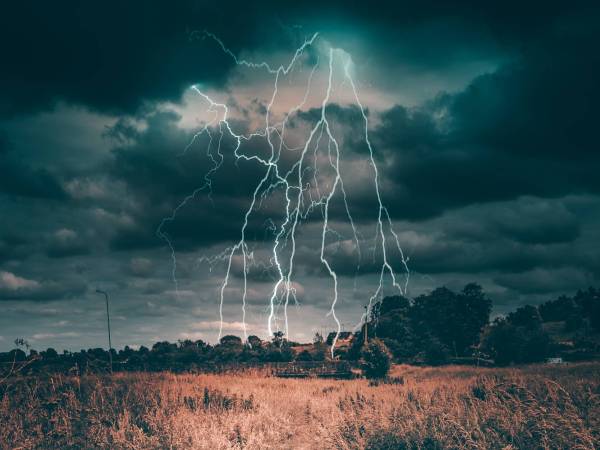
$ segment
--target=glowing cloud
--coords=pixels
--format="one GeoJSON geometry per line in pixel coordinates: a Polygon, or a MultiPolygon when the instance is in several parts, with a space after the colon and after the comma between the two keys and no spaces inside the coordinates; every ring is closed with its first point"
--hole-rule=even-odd
{"type": "MultiPolygon", "coordinates": [[[[328,109],[333,103],[334,91],[342,91],[360,113],[360,123],[352,125],[360,131],[368,152],[368,158],[362,163],[370,168],[370,177],[376,200],[376,229],[373,252],[380,260],[379,282],[369,300],[368,311],[372,303],[382,292],[386,274],[400,293],[405,294],[409,277],[408,266],[388,212],[381,199],[379,174],[375,159],[375,150],[369,138],[368,114],[360,99],[357,85],[354,80],[352,58],[345,51],[330,47],[315,34],[304,42],[295,52],[288,64],[274,67],[265,62],[253,62],[238,58],[218,37],[206,32],[205,37],[212,39],[242,68],[260,72],[273,79],[273,88],[264,116],[264,124],[247,134],[236,134],[231,125],[228,104],[216,102],[196,85],[191,88],[208,106],[207,111],[212,117],[194,136],[184,153],[202,136],[208,137],[207,154],[213,166],[204,176],[203,182],[177,205],[170,216],[164,219],[157,230],[158,236],[165,240],[171,251],[173,282],[178,290],[176,251],[164,226],[176,219],[178,212],[200,192],[206,190],[210,196],[212,192],[212,177],[222,166],[224,159],[221,144],[225,135],[234,140],[235,146],[233,153],[236,161],[244,160],[264,167],[264,174],[257,183],[240,229],[240,238],[235,244],[216,255],[200,258],[210,264],[225,262],[226,272],[220,288],[219,319],[219,338],[227,327],[223,314],[224,293],[228,287],[233,267],[238,267],[241,259],[243,286],[241,293],[242,321],[239,328],[247,338],[246,307],[248,291],[248,273],[255,260],[247,238],[249,219],[271,197],[281,199],[282,220],[268,219],[273,238],[270,248],[270,268],[274,274],[268,305],[267,331],[272,336],[282,307],[285,333],[289,335],[288,306],[297,300],[298,283],[294,282],[297,239],[301,223],[311,215],[321,214],[319,259],[332,281],[333,294],[331,299],[329,313],[336,325],[336,337],[331,348],[332,356],[342,324],[336,314],[336,305],[340,300],[338,275],[327,254],[328,240],[333,238],[343,243],[346,250],[357,254],[357,271],[361,260],[361,237],[355,225],[340,166],[344,156],[343,145],[335,133],[328,116],[328,109]],[[301,100],[283,113],[275,112],[275,104],[282,98],[281,80],[294,81],[289,76],[304,66],[311,67],[303,88],[304,94],[301,100]],[[318,115],[302,143],[289,146],[286,133],[291,121],[307,105],[310,96],[312,104],[316,95],[318,115]],[[330,226],[334,199],[342,202],[346,220],[353,235],[345,238],[330,226]],[[268,147],[267,155],[242,151],[242,145],[256,138],[263,139],[268,147]],[[390,251],[396,251],[400,257],[404,280],[400,283],[397,271],[390,262],[390,251]],[[325,83],[323,92],[314,93],[313,79],[319,70],[323,71],[325,83]]],[[[289,106],[289,100],[282,102],[289,106]]]]}

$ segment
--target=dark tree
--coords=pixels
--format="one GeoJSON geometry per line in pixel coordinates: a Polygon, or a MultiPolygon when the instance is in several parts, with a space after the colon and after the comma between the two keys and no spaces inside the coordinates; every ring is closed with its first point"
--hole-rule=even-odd
{"type": "Polygon", "coordinates": [[[419,332],[421,337],[427,335],[437,338],[441,344],[450,350],[453,355],[458,356],[470,355],[472,346],[478,342],[481,331],[488,322],[491,309],[491,300],[485,296],[481,287],[473,283],[468,285],[458,294],[444,287],[436,289],[429,294],[421,296],[417,298],[411,311],[411,317],[413,321],[413,328],[419,332]]]}
{"type": "Polygon", "coordinates": [[[586,290],[577,292],[574,298],[575,303],[581,308],[583,316],[587,319],[594,330],[600,331],[600,290],[591,287],[586,290]]]}
{"type": "Polygon", "coordinates": [[[538,308],[541,317],[544,322],[561,321],[565,320],[565,319],[574,315],[580,315],[580,312],[576,303],[572,298],[565,296],[560,296],[558,299],[549,301],[541,304],[538,308]]]}
{"type": "Polygon", "coordinates": [[[429,335],[425,337],[421,344],[423,347],[422,355],[424,360],[427,364],[435,366],[444,364],[448,362],[450,357],[450,351],[447,346],[442,343],[437,337],[429,335]]]}
{"type": "Polygon", "coordinates": [[[285,342],[284,333],[281,331],[277,331],[273,333],[272,343],[278,348],[282,347],[283,343],[285,342]]]}
{"type": "Polygon", "coordinates": [[[553,349],[553,344],[549,336],[541,327],[533,328],[529,328],[525,326],[517,326],[508,319],[501,318],[495,320],[485,333],[482,342],[482,347],[486,353],[490,354],[498,365],[507,365],[513,363],[519,364],[524,363],[539,362],[550,356],[553,349]]]}
{"type": "Polygon", "coordinates": [[[228,346],[241,347],[242,345],[242,339],[237,336],[231,335],[224,335],[220,340],[220,345],[224,346],[228,346]]]}
{"type": "Polygon", "coordinates": [[[296,358],[296,361],[306,362],[311,361],[313,361],[313,358],[311,353],[307,350],[302,350],[304,351],[300,352],[296,358]]]}
{"type": "Polygon", "coordinates": [[[262,345],[262,341],[259,337],[254,335],[250,335],[249,337],[248,335],[247,341],[250,347],[257,349],[261,347],[262,345]]]}
{"type": "Polygon", "coordinates": [[[324,341],[324,339],[322,335],[318,332],[316,332],[314,337],[313,338],[313,343],[316,344],[322,344],[324,341]]]}
{"type": "Polygon", "coordinates": [[[48,348],[46,351],[42,351],[42,354],[44,358],[53,359],[58,358],[58,354],[56,350],[52,348],[48,348]]]}
{"type": "Polygon", "coordinates": [[[419,351],[419,346],[420,338],[416,335],[411,318],[405,310],[401,309],[397,310],[391,310],[381,315],[377,323],[372,327],[376,336],[384,341],[396,359],[402,361],[408,360],[416,355],[419,351]]]}
{"type": "Polygon", "coordinates": [[[328,350],[328,349],[327,345],[323,342],[322,337],[322,335],[320,340],[316,339],[313,345],[314,345],[314,350],[312,354],[312,359],[315,361],[325,361],[328,350]]]}
{"type": "Polygon", "coordinates": [[[372,320],[377,321],[381,317],[392,311],[402,311],[407,313],[411,306],[410,301],[406,298],[402,296],[389,296],[384,298],[381,302],[376,303],[371,310],[372,320]]]}
{"type": "Polygon", "coordinates": [[[177,344],[171,343],[167,341],[156,342],[152,347],[152,353],[159,354],[165,354],[172,353],[177,351],[177,344]]]}
{"type": "Polygon", "coordinates": [[[391,366],[391,355],[384,343],[380,340],[375,338],[370,340],[363,350],[362,355],[363,362],[362,367],[366,377],[371,379],[384,378],[386,377],[391,366]]]}
{"type": "Polygon", "coordinates": [[[8,358],[6,358],[7,363],[9,360],[10,362],[14,361],[19,362],[25,361],[27,359],[27,355],[26,354],[23,350],[19,349],[14,349],[8,352],[8,358]]]}
{"type": "Polygon", "coordinates": [[[457,313],[455,317],[458,322],[454,325],[457,329],[456,343],[459,350],[462,355],[470,354],[471,347],[479,342],[481,332],[488,323],[492,307],[492,301],[485,294],[481,286],[474,283],[470,283],[465,286],[457,298],[457,313]]]}
{"type": "Polygon", "coordinates": [[[523,327],[529,330],[534,330],[540,328],[542,323],[542,319],[537,307],[529,305],[526,305],[519,308],[515,311],[510,313],[507,317],[508,322],[513,325],[517,327],[523,327]]]}

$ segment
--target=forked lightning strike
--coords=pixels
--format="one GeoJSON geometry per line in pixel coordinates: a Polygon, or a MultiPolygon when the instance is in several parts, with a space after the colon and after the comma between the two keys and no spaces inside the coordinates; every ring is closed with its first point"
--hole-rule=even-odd
{"type": "MultiPolygon", "coordinates": [[[[346,216],[352,230],[359,266],[361,257],[359,235],[352,216],[340,167],[342,149],[331,128],[326,113],[331,101],[334,73],[334,63],[342,58],[343,51],[329,47],[327,53],[327,83],[325,93],[320,103],[320,118],[312,128],[304,145],[290,149],[285,143],[286,126],[290,118],[304,107],[311,93],[313,79],[321,58],[313,65],[300,103],[289,109],[280,122],[273,123],[272,110],[278,96],[280,79],[291,72],[307,49],[316,43],[318,33],[306,40],[295,52],[288,64],[274,68],[266,62],[253,62],[240,59],[215,35],[204,31],[203,36],[214,40],[239,66],[265,72],[274,78],[273,91],[266,110],[264,126],[247,135],[235,133],[230,126],[228,105],[214,101],[196,86],[191,87],[208,105],[207,112],[212,113],[212,118],[191,140],[184,153],[203,135],[208,136],[207,155],[213,166],[204,176],[204,183],[186,197],[158,227],[156,235],[165,240],[171,252],[173,282],[178,292],[176,251],[169,235],[164,229],[165,225],[175,220],[179,211],[201,192],[207,190],[210,197],[212,190],[211,176],[221,167],[224,160],[220,145],[226,133],[236,142],[233,154],[235,159],[255,162],[265,168],[265,173],[255,188],[241,228],[239,241],[216,256],[201,258],[211,264],[217,261],[225,261],[226,273],[220,288],[219,316],[220,320],[219,339],[223,331],[223,308],[225,291],[229,283],[234,257],[241,253],[243,278],[242,301],[242,321],[246,338],[246,308],[248,288],[248,271],[254,260],[254,255],[247,243],[247,231],[250,216],[273,191],[283,189],[285,196],[284,218],[280,226],[270,219],[270,225],[274,235],[271,262],[277,274],[269,297],[267,329],[271,337],[278,308],[283,305],[286,336],[289,336],[288,309],[291,300],[296,301],[296,290],[293,283],[297,230],[301,221],[318,207],[323,217],[319,258],[333,282],[333,296],[328,314],[336,324],[336,334],[331,349],[332,356],[342,326],[336,314],[336,308],[339,298],[339,278],[326,253],[327,234],[337,234],[329,225],[331,201],[336,193],[340,192],[346,216]],[[323,192],[318,183],[317,153],[324,137],[327,148],[327,159],[334,176],[328,191],[323,192]],[[249,155],[239,152],[243,143],[257,137],[264,138],[268,144],[270,152],[268,159],[257,155],[249,155]],[[280,163],[281,154],[285,151],[301,151],[299,159],[284,173],[280,163]],[[285,265],[282,249],[289,244],[291,249],[285,265]],[[310,190],[312,180],[316,194],[310,190]],[[313,165],[308,159],[313,156],[313,165]],[[306,179],[311,171],[311,180],[306,179]]],[[[406,295],[409,276],[408,266],[388,211],[382,201],[380,190],[379,173],[369,135],[368,116],[359,97],[357,86],[350,73],[350,59],[343,62],[344,81],[350,84],[353,99],[361,113],[365,140],[369,153],[369,161],[374,173],[374,185],[378,204],[374,253],[380,247],[382,259],[378,285],[369,300],[367,315],[374,300],[382,293],[384,278],[387,272],[395,289],[406,295]],[[399,253],[406,280],[401,285],[388,257],[388,245],[393,245],[399,253]],[[393,239],[389,243],[388,232],[393,239]]]]}

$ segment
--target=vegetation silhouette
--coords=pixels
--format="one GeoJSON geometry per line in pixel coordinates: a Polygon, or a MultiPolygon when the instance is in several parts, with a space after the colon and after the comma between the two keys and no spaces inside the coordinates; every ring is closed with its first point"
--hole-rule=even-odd
{"type": "MultiPolygon", "coordinates": [[[[457,293],[443,286],[411,300],[400,296],[386,297],[372,307],[365,326],[355,333],[346,332],[341,335],[333,359],[347,361],[358,367],[363,366],[370,375],[377,376],[376,361],[389,353],[393,362],[417,365],[467,364],[504,365],[539,362],[551,357],[557,360],[572,361],[597,359],[600,353],[600,290],[593,288],[577,291],[572,297],[562,296],[537,306],[529,305],[523,306],[503,317],[496,317],[490,322],[492,303],[480,285],[470,283],[457,293]],[[363,333],[366,325],[368,331],[367,350],[363,333]]],[[[225,335],[215,346],[201,340],[181,340],[176,343],[164,341],[155,343],[150,349],[144,346],[134,349],[128,346],[118,351],[99,348],[59,353],[53,348],[38,352],[21,339],[15,341],[16,349],[0,354],[0,380],[14,373],[31,374],[50,372],[69,373],[90,373],[107,371],[112,356],[115,371],[170,371],[174,372],[195,371],[211,372],[233,367],[245,367],[296,362],[303,363],[331,360],[329,348],[335,334],[331,332],[326,340],[318,332],[311,343],[302,344],[288,340],[282,332],[275,332],[271,340],[265,341],[252,334],[245,342],[239,336],[225,335]]]]}

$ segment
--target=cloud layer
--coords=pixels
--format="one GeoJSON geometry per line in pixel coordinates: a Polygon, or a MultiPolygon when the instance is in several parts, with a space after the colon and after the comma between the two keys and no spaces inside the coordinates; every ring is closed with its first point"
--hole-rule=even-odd
{"type": "MultiPolygon", "coordinates": [[[[98,286],[111,292],[116,345],[149,345],[153,340],[189,337],[214,339],[218,330],[218,292],[225,267],[219,254],[237,239],[252,192],[265,169],[254,163],[233,160],[234,140],[226,133],[218,140],[223,161],[209,189],[198,190],[212,166],[219,129],[192,139],[211,115],[189,89],[194,82],[228,105],[236,132],[246,132],[262,122],[274,81],[263,73],[240,69],[203,30],[214,32],[240,57],[280,64],[313,31],[321,32],[320,43],[282,87],[278,112],[301,100],[309,72],[329,45],[342,48],[349,57],[368,112],[384,198],[413,271],[409,290],[413,295],[443,284],[454,288],[473,280],[482,283],[491,294],[498,314],[527,302],[537,302],[600,282],[600,177],[596,125],[600,73],[598,7],[591,2],[552,3],[538,9],[507,1],[493,10],[472,2],[404,4],[379,10],[363,3],[317,2],[293,6],[263,1],[241,15],[204,2],[186,1],[173,6],[156,2],[105,2],[101,4],[15,4],[3,7],[0,22],[4,68],[0,92],[0,284],[0,349],[17,337],[30,338],[35,344],[71,348],[103,345],[103,300],[94,293],[98,286]],[[160,232],[169,237],[178,258],[174,284],[171,252],[160,232]],[[188,195],[188,200],[173,219],[163,222],[188,195]]],[[[341,242],[329,241],[327,251],[341,278],[339,314],[348,328],[356,323],[378,277],[378,265],[373,263],[374,191],[358,110],[340,86],[327,114],[344,151],[342,171],[365,257],[359,262],[341,201],[336,199],[331,220],[341,242]]],[[[309,339],[313,332],[333,327],[328,312],[332,286],[318,258],[320,213],[316,211],[302,224],[298,241],[297,304],[290,308],[292,338],[309,339]]],[[[274,274],[269,246],[275,224],[281,220],[282,192],[275,192],[250,219],[248,236],[255,261],[249,272],[248,327],[255,334],[265,333],[266,301],[274,274]]],[[[319,70],[314,79],[314,96],[291,118],[287,144],[298,146],[316,119],[324,80],[319,70]]],[[[240,335],[242,263],[236,258],[224,306],[227,330],[240,335]]],[[[243,154],[266,154],[267,142],[259,136],[241,147],[243,154]]],[[[289,150],[281,162],[290,165],[298,156],[289,150]]]]}

